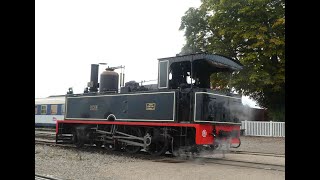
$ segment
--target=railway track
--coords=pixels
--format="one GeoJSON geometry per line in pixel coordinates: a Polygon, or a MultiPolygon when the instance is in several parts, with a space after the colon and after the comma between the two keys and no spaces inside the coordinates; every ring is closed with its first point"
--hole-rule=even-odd
{"type": "MultiPolygon", "coordinates": [[[[260,152],[244,151],[234,150],[228,150],[224,153],[229,154],[227,153],[236,154],[254,155],[259,156],[266,156],[277,157],[281,157],[285,158],[285,155],[283,154],[281,154],[268,153],[260,152]]],[[[35,131],[35,136],[39,138],[46,139],[55,140],[55,133],[54,131],[42,130],[39,129],[35,131]]]]}
{"type": "Polygon", "coordinates": [[[56,144],[55,139],[54,141],[52,140],[45,139],[39,138],[35,138],[35,144],[45,145],[54,146],[68,148],[76,148],[76,146],[75,145],[67,144],[56,144]]]}
{"type": "MultiPolygon", "coordinates": [[[[215,164],[232,166],[249,168],[260,169],[266,170],[285,171],[285,165],[270,164],[266,163],[255,162],[245,161],[235,160],[223,158],[218,158],[204,157],[198,156],[186,157],[174,157],[170,154],[160,157],[153,157],[151,156],[145,152],[141,151],[140,153],[129,155],[128,156],[141,159],[155,161],[153,162],[174,163],[186,163],[209,164],[215,164]]],[[[36,138],[35,141],[36,144],[55,146],[66,148],[76,148],[76,146],[67,144],[57,144],[52,140],[36,138]]],[[[80,149],[78,150],[87,151],[96,151],[97,147],[88,146],[80,149]]],[[[114,151],[109,152],[115,155],[119,154],[124,155],[120,152],[114,151]]]]}
{"type": "MultiPolygon", "coordinates": [[[[128,156],[134,156],[135,158],[139,158],[147,160],[151,160],[155,162],[173,163],[192,162],[208,164],[209,163],[216,164],[233,166],[250,168],[270,170],[285,171],[285,166],[283,165],[271,164],[255,162],[243,161],[229,159],[223,158],[201,157],[201,156],[184,157],[184,159],[180,157],[177,158],[172,156],[171,154],[163,157],[151,157],[145,152],[141,151],[140,153],[128,156]]],[[[35,143],[45,145],[55,146],[67,148],[76,148],[76,145],[64,144],[55,144],[55,132],[49,131],[43,131],[39,129],[35,131],[36,138],[35,139],[35,143]]],[[[232,150],[230,150],[225,153],[237,154],[254,155],[258,156],[285,157],[285,154],[277,154],[257,152],[232,150]]],[[[93,151],[97,150],[97,147],[87,146],[85,150],[93,151]]],[[[117,154],[117,152],[110,152],[113,154],[117,154]]]]}
{"type": "Polygon", "coordinates": [[[42,136],[55,137],[56,134],[53,132],[38,131],[35,131],[35,135],[38,136],[42,136]]]}
{"type": "Polygon", "coordinates": [[[174,163],[190,162],[194,162],[198,164],[215,164],[232,166],[241,167],[258,169],[271,170],[280,171],[285,172],[285,167],[284,165],[270,164],[266,163],[262,163],[246,161],[241,161],[228,159],[216,158],[196,157],[191,158],[193,159],[188,159],[184,160],[177,158],[167,158],[154,160],[154,162],[174,163]]]}
{"type": "Polygon", "coordinates": [[[246,161],[242,161],[229,159],[211,158],[204,158],[200,157],[200,162],[203,161],[203,163],[209,163],[225,165],[241,167],[252,168],[257,169],[272,170],[281,171],[285,172],[285,165],[272,164],[266,163],[254,162],[246,161]]]}
{"type": "Polygon", "coordinates": [[[35,133],[49,133],[47,134],[51,133],[54,133],[55,135],[55,130],[49,129],[40,128],[36,128],[35,131],[35,133]]]}
{"type": "Polygon", "coordinates": [[[230,150],[229,152],[235,154],[245,154],[252,155],[265,156],[280,157],[285,157],[285,154],[279,154],[269,153],[259,152],[243,151],[234,150],[230,150]]]}
{"type": "Polygon", "coordinates": [[[43,175],[35,174],[35,180],[63,180],[61,179],[54,178],[52,177],[47,175],[43,175]]]}
{"type": "Polygon", "coordinates": [[[55,140],[56,136],[56,133],[54,131],[42,130],[36,129],[35,132],[35,138],[47,139],[51,140],[55,140]]]}
{"type": "Polygon", "coordinates": [[[51,132],[55,132],[55,128],[41,128],[37,127],[39,128],[35,128],[35,131],[42,131],[51,132]]]}

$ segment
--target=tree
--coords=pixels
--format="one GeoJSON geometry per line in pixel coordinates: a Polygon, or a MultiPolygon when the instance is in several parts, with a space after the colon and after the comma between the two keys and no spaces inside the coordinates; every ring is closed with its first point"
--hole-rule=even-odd
{"type": "Polygon", "coordinates": [[[232,87],[237,91],[252,98],[257,101],[259,105],[268,109],[273,120],[284,121],[285,97],[285,9],[284,0],[202,0],[202,5],[198,8],[190,8],[181,19],[181,23],[180,30],[185,30],[186,43],[182,49],[182,53],[186,53],[205,52],[221,54],[239,60],[244,66],[243,70],[239,72],[230,74],[220,73],[211,75],[211,81],[212,85],[219,85],[226,88],[232,87]]]}

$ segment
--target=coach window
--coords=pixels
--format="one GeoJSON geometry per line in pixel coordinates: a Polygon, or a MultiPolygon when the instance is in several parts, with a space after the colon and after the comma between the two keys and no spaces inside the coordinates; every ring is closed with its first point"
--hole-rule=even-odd
{"type": "Polygon", "coordinates": [[[65,111],[65,105],[63,103],[61,106],[61,114],[64,115],[65,111]]]}
{"type": "Polygon", "coordinates": [[[59,105],[51,105],[51,115],[53,115],[57,114],[57,111],[58,107],[57,106],[59,105]]]}
{"type": "Polygon", "coordinates": [[[36,106],[35,104],[35,114],[38,114],[38,109],[37,111],[38,107],[37,104],[36,106]]]}
{"type": "Polygon", "coordinates": [[[41,105],[41,114],[47,114],[47,105],[41,105]]]}

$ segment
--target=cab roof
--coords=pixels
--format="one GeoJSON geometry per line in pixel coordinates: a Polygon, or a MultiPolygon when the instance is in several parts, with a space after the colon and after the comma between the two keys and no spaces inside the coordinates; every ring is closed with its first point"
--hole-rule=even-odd
{"type": "Polygon", "coordinates": [[[186,61],[206,61],[210,66],[227,69],[233,70],[237,71],[242,69],[243,65],[238,61],[221,55],[216,54],[198,53],[196,54],[178,55],[174,57],[161,58],[157,59],[160,61],[164,61],[168,60],[170,63],[186,61]]]}

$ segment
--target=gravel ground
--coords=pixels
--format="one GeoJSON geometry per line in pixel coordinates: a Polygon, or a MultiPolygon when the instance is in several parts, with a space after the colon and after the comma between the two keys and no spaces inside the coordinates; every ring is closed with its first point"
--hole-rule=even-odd
{"type": "Polygon", "coordinates": [[[235,150],[247,151],[258,152],[270,153],[281,154],[285,154],[285,138],[277,137],[262,137],[246,136],[242,136],[240,137],[241,141],[241,146],[235,150]]]}
{"type": "MultiPolygon", "coordinates": [[[[82,180],[93,179],[98,180],[102,179],[109,180],[129,180],[144,179],[148,180],[167,179],[191,179],[238,179],[285,179],[285,172],[249,168],[214,164],[205,164],[194,161],[178,163],[173,163],[155,162],[151,160],[147,160],[120,155],[121,153],[116,154],[105,151],[98,151],[92,152],[90,151],[47,146],[45,145],[35,145],[35,171],[37,174],[48,175],[63,179],[82,180]]],[[[238,150],[255,151],[274,153],[284,153],[284,138],[242,137],[242,147],[238,150]]]]}

